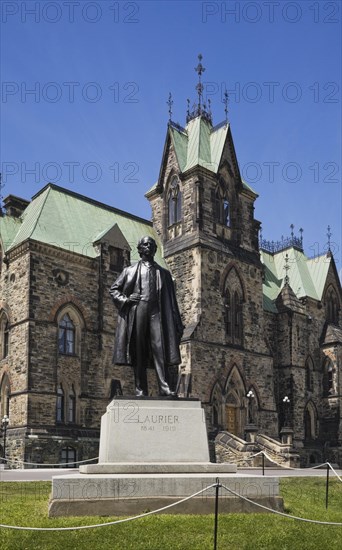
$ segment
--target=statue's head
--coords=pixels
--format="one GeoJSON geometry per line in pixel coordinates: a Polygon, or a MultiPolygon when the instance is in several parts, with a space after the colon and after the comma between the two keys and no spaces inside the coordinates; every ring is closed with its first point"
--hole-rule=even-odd
{"type": "Polygon", "coordinates": [[[140,257],[144,259],[144,258],[149,259],[153,258],[156,252],[157,248],[156,242],[155,241],[152,237],[148,236],[143,236],[139,241],[137,247],[140,257]]]}

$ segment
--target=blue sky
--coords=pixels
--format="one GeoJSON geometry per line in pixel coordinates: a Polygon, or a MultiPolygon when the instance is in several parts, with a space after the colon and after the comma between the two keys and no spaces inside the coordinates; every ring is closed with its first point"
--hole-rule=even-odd
{"type": "Polygon", "coordinates": [[[337,266],[341,270],[341,2],[276,1],[262,2],[229,1],[223,2],[126,2],[78,0],[21,2],[2,0],[1,5],[1,164],[3,176],[3,196],[11,194],[29,198],[49,181],[149,219],[150,207],[143,195],[158,178],[168,119],[167,94],[173,93],[173,120],[185,125],[186,99],[195,100],[197,54],[203,54],[205,95],[211,99],[215,125],[223,120],[222,90],[229,90],[229,117],[242,177],[258,192],[255,215],[262,222],[264,238],[277,240],[290,234],[289,226],[293,222],[295,235],[302,226],[306,253],[310,256],[326,251],[326,226],[331,225],[331,240],[337,266]]]}

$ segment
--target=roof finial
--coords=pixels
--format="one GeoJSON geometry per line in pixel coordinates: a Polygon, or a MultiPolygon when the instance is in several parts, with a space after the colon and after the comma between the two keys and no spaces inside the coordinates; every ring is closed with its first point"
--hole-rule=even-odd
{"type": "Polygon", "coordinates": [[[187,121],[190,117],[190,100],[188,97],[187,102],[187,121]]]}
{"type": "Polygon", "coordinates": [[[284,269],[286,273],[284,282],[286,286],[287,285],[289,284],[289,279],[288,272],[290,268],[290,266],[288,264],[289,260],[288,253],[286,253],[285,258],[285,264],[284,269]]]}
{"type": "Polygon", "coordinates": [[[202,111],[202,105],[203,85],[201,81],[201,76],[205,70],[201,62],[203,58],[201,54],[199,54],[198,57],[199,62],[195,70],[198,74],[199,80],[197,86],[196,84],[196,88],[198,95],[198,111],[200,115],[202,111]]]}
{"type": "Polygon", "coordinates": [[[293,232],[294,228],[294,224],[293,223],[290,225],[291,231],[291,238],[293,241],[294,234],[294,230],[293,232]]]}
{"type": "Polygon", "coordinates": [[[328,253],[331,253],[331,238],[332,234],[330,225],[328,225],[327,229],[328,245],[328,253]]]}
{"type": "Polygon", "coordinates": [[[168,109],[169,115],[169,122],[171,122],[172,114],[172,106],[173,104],[172,95],[170,91],[168,101],[166,102],[169,107],[169,111],[168,109]]]}
{"type": "Polygon", "coordinates": [[[303,228],[301,228],[299,229],[300,237],[301,245],[303,245],[303,232],[304,232],[303,228]]]}
{"type": "Polygon", "coordinates": [[[211,103],[208,98],[208,109],[203,99],[203,94],[204,86],[201,80],[202,75],[205,70],[201,62],[202,58],[202,54],[199,54],[198,57],[199,62],[195,70],[198,74],[198,83],[196,86],[196,90],[198,94],[198,98],[197,103],[195,102],[191,110],[190,107],[190,100],[187,100],[188,104],[186,121],[187,123],[196,118],[201,117],[212,125],[211,103]]]}
{"type": "Polygon", "coordinates": [[[222,100],[225,106],[225,110],[224,108],[225,113],[225,117],[226,125],[228,122],[228,110],[229,96],[226,88],[224,94],[224,99],[222,100]]]}

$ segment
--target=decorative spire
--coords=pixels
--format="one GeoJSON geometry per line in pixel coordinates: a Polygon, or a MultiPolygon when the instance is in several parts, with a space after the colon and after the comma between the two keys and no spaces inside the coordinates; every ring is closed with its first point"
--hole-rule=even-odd
{"type": "Polygon", "coordinates": [[[294,224],[292,224],[290,225],[291,231],[291,236],[292,240],[294,236],[294,230],[293,232],[294,228],[294,224]]]}
{"type": "Polygon", "coordinates": [[[188,107],[187,108],[187,114],[186,121],[188,122],[193,119],[201,116],[207,120],[211,125],[212,123],[211,104],[209,99],[208,102],[208,110],[203,100],[203,93],[204,87],[201,78],[205,70],[201,62],[203,58],[201,54],[199,54],[198,57],[199,62],[195,70],[198,74],[198,82],[196,86],[196,90],[198,95],[198,99],[193,106],[192,110],[190,110],[190,100],[187,100],[188,107]]]}
{"type": "Polygon", "coordinates": [[[169,107],[169,111],[168,109],[169,115],[169,120],[171,123],[172,113],[172,106],[173,104],[172,95],[170,91],[168,101],[166,102],[169,107]]]}
{"type": "Polygon", "coordinates": [[[196,88],[198,95],[198,110],[199,114],[201,114],[203,105],[202,106],[203,94],[203,85],[201,81],[201,77],[205,69],[202,64],[201,62],[203,58],[201,54],[199,54],[198,57],[199,62],[195,70],[198,74],[198,78],[199,80],[197,86],[196,84],[196,88]]]}
{"type": "Polygon", "coordinates": [[[287,285],[289,284],[289,279],[288,272],[290,268],[290,267],[288,264],[289,259],[288,254],[289,253],[286,253],[285,258],[285,264],[284,269],[286,273],[284,282],[286,286],[287,285]]]}
{"type": "Polygon", "coordinates": [[[190,119],[190,100],[188,97],[187,102],[187,120],[190,119]]]}
{"type": "Polygon", "coordinates": [[[211,120],[212,116],[211,107],[211,101],[209,97],[208,99],[208,115],[210,118],[211,120]]]}
{"type": "Polygon", "coordinates": [[[225,117],[226,125],[228,122],[228,108],[229,98],[228,93],[226,88],[224,94],[224,99],[221,101],[224,103],[225,107],[224,112],[225,110],[225,117]]]}
{"type": "Polygon", "coordinates": [[[330,225],[328,225],[327,229],[328,245],[328,253],[331,253],[331,238],[332,234],[330,225]]]}
{"type": "Polygon", "coordinates": [[[301,228],[299,229],[300,237],[301,245],[303,245],[303,232],[304,232],[303,228],[301,228]]]}

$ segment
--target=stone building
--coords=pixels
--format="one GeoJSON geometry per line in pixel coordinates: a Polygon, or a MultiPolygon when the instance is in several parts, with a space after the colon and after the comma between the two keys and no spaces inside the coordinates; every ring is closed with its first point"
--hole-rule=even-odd
{"type": "MultiPolygon", "coordinates": [[[[178,300],[185,328],[181,346],[182,361],[178,380],[180,393],[200,398],[204,406],[211,440],[217,434],[227,458],[232,459],[237,448],[247,448],[250,442],[258,443],[260,449],[281,446],[281,440],[299,456],[303,465],[328,459],[342,464],[342,374],[341,287],[332,252],[310,259],[304,254],[302,237],[294,236],[272,243],[259,238],[260,224],[254,217],[254,205],[257,195],[241,177],[229,122],[213,127],[210,113],[201,102],[188,114],[185,128],[169,121],[158,182],[145,194],[152,207],[152,223],[49,183],[29,201],[10,195],[4,202],[5,211],[0,218],[1,253],[0,298],[0,413],[9,415],[6,456],[26,462],[69,463],[97,457],[100,419],[113,394],[133,394],[133,376],[131,368],[114,366],[111,361],[117,316],[108,293],[111,283],[124,266],[137,260],[136,242],[144,234],[152,235],[158,243],[157,262],[170,269],[175,280],[178,300]]],[[[150,393],[157,392],[154,372],[149,370],[150,393]]]]}

